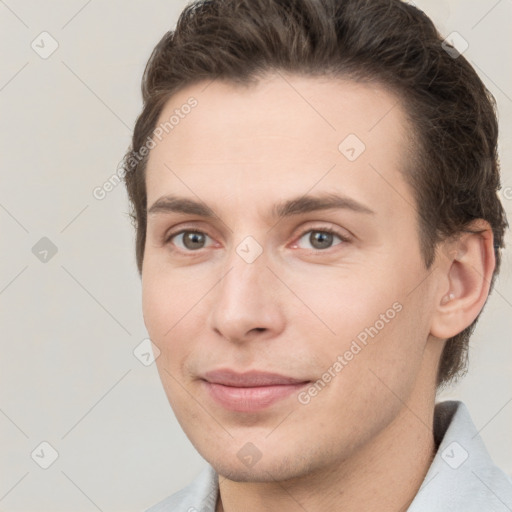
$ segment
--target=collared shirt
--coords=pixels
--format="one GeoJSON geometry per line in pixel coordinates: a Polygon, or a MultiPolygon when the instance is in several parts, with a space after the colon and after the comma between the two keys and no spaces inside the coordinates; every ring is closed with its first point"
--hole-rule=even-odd
{"type": "MultiPolygon", "coordinates": [[[[436,404],[434,412],[434,438],[438,449],[423,482],[406,512],[512,512],[512,479],[494,464],[476,428],[464,403],[459,401],[445,401],[436,404]]],[[[146,512],[214,512],[219,492],[218,477],[212,466],[208,465],[190,485],[147,510],[146,512]]]]}

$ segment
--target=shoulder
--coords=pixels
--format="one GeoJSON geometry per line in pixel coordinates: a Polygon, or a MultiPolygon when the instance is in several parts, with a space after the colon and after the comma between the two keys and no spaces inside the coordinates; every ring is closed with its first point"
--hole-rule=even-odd
{"type": "Polygon", "coordinates": [[[218,492],[218,481],[216,473],[212,467],[208,464],[201,472],[188,486],[151,507],[145,512],[215,512],[215,508],[218,492]]]}

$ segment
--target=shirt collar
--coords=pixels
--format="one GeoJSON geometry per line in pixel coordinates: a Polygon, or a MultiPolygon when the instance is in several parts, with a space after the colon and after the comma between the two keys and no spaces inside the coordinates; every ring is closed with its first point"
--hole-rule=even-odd
{"type": "Polygon", "coordinates": [[[439,447],[421,486],[407,512],[446,512],[454,510],[463,510],[467,512],[479,512],[486,510],[512,512],[512,480],[493,463],[464,403],[459,401],[446,401],[435,404],[434,423],[433,430],[435,442],[439,447]]]}

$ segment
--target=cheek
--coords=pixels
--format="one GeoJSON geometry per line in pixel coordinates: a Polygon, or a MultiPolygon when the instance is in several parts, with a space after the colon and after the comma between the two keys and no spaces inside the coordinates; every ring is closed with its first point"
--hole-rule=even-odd
{"type": "Polygon", "coordinates": [[[181,322],[197,301],[201,293],[198,283],[193,279],[189,279],[179,270],[172,271],[161,266],[148,264],[145,268],[142,278],[142,309],[145,324],[149,334],[157,340],[168,339],[177,328],[181,322]]]}
{"type": "Polygon", "coordinates": [[[358,332],[352,339],[347,355],[352,358],[347,367],[348,372],[344,374],[344,382],[340,379],[339,385],[348,389],[351,396],[358,397],[358,401],[376,404],[380,402],[387,407],[396,407],[400,401],[397,397],[407,398],[414,385],[422,366],[428,335],[426,316],[418,313],[422,309],[417,297],[408,296],[404,292],[396,301],[397,295],[390,295],[380,304],[372,304],[371,310],[364,323],[358,326],[358,332]],[[353,357],[350,352],[359,352],[353,357]]]}
{"type": "Polygon", "coordinates": [[[338,356],[343,356],[343,378],[337,379],[340,383],[346,379],[357,386],[371,378],[376,379],[371,370],[394,383],[402,375],[412,373],[420,362],[426,339],[425,320],[427,313],[419,315],[425,309],[421,302],[422,291],[410,293],[416,284],[412,278],[404,279],[400,267],[395,267],[381,258],[381,265],[350,270],[334,269],[332,273],[319,272],[315,274],[310,272],[307,280],[296,280],[294,289],[299,297],[307,297],[306,306],[318,316],[312,320],[312,315],[297,315],[297,323],[314,322],[319,324],[318,317],[331,331],[331,335],[324,336],[314,348],[321,361],[321,367],[330,368],[337,360],[338,356]],[[346,372],[348,366],[352,371],[346,372]]]}
{"type": "MultiPolygon", "coordinates": [[[[142,277],[142,309],[145,326],[152,340],[156,343],[161,338],[166,329],[164,320],[166,319],[165,311],[169,309],[168,298],[163,292],[161,284],[155,274],[145,270],[142,277]]],[[[157,343],[159,347],[161,343],[157,343]]]]}
{"type": "MultiPolygon", "coordinates": [[[[178,334],[182,325],[186,320],[186,314],[183,295],[176,292],[176,287],[167,279],[162,278],[163,273],[153,275],[148,272],[143,278],[142,285],[142,307],[144,322],[150,338],[160,351],[160,357],[156,360],[157,366],[163,366],[171,372],[170,364],[177,361],[177,357],[180,351],[180,338],[178,334]]],[[[159,367],[161,377],[166,381],[169,377],[162,373],[159,367]]]]}
{"type": "MultiPolygon", "coordinates": [[[[302,304],[296,304],[305,315],[297,315],[297,321],[302,322],[313,320],[320,325],[320,321],[327,326],[333,336],[344,343],[352,339],[379,320],[379,315],[384,314],[390,309],[400,296],[394,289],[390,289],[385,276],[369,272],[367,268],[334,268],[328,269],[320,268],[311,270],[300,275],[295,275],[293,280],[287,281],[297,296],[301,298],[302,304]]],[[[395,316],[393,309],[388,316],[395,316]]],[[[332,349],[339,349],[344,347],[338,346],[332,349]]]]}
{"type": "Polygon", "coordinates": [[[174,375],[182,374],[182,364],[193,350],[195,345],[194,340],[200,340],[200,330],[205,323],[197,321],[197,317],[204,314],[202,299],[208,289],[197,279],[180,270],[173,271],[165,270],[157,266],[152,268],[148,265],[142,279],[142,307],[144,322],[150,338],[160,350],[160,356],[156,361],[163,381],[173,380],[169,376],[162,372],[163,367],[174,375]]]}

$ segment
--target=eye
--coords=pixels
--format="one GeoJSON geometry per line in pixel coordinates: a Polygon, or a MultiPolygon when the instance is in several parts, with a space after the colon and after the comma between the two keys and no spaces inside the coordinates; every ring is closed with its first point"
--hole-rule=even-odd
{"type": "Polygon", "coordinates": [[[200,231],[190,230],[184,230],[177,233],[172,234],[167,238],[167,243],[172,243],[182,250],[187,251],[192,251],[205,248],[206,240],[210,238],[206,233],[200,231]]]}
{"type": "Polygon", "coordinates": [[[313,230],[309,230],[302,234],[295,246],[300,245],[301,241],[305,239],[305,242],[310,244],[310,247],[304,247],[308,249],[322,250],[329,249],[333,244],[334,239],[337,239],[341,242],[345,242],[349,240],[340,234],[338,234],[334,231],[329,229],[317,229],[313,230]]]}

